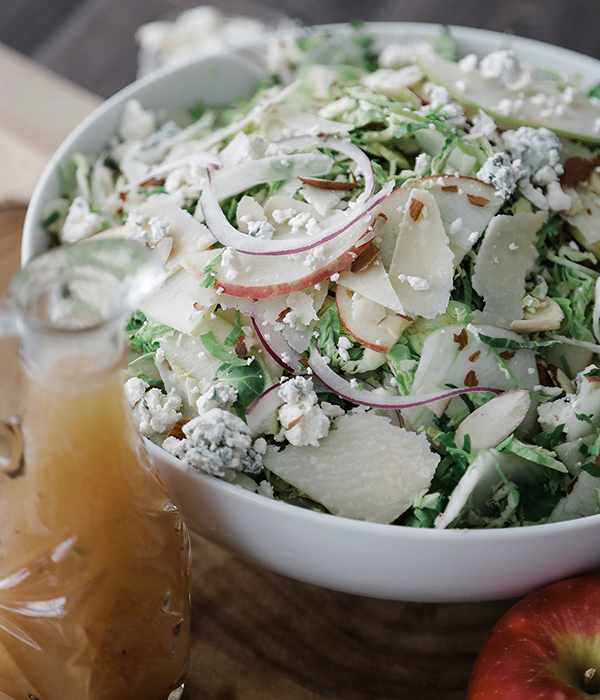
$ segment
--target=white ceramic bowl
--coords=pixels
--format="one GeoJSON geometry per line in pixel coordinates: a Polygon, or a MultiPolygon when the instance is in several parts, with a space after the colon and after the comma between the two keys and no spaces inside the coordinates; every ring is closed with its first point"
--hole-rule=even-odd
{"type": "MultiPolygon", "coordinates": [[[[470,531],[416,529],[360,522],[310,511],[262,497],[200,473],[183,469],[178,461],[151,443],[147,445],[166,483],[192,530],[239,556],[293,578],[350,593],[390,599],[434,602],[495,599],[521,595],[544,584],[600,566],[600,515],[568,522],[511,529],[470,531]]],[[[138,98],[146,108],[183,109],[200,98],[207,104],[224,104],[235,96],[252,94],[258,72],[257,63],[250,58],[264,53],[265,39],[258,39],[239,55],[211,55],[171,69],[165,69],[134,83],[103,104],[73,132],[53,156],[32,197],[24,227],[22,256],[25,261],[49,245],[40,224],[44,202],[60,193],[57,169],[75,151],[99,153],[115,132],[126,100],[138,98]]],[[[531,40],[513,38],[511,42],[521,59],[537,65],[581,74],[585,85],[600,81],[600,61],[531,40]]],[[[471,53],[482,55],[507,45],[506,37],[492,32],[453,27],[449,28],[462,56],[471,53]]],[[[367,26],[380,46],[407,38],[423,38],[441,31],[435,24],[377,23],[367,26]]],[[[342,37],[349,31],[344,25],[327,28],[342,37]]]]}

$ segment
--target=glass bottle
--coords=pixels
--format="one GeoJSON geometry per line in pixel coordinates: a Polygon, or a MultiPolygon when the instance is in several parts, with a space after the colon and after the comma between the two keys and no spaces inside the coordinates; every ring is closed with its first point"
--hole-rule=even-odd
{"type": "Polygon", "coordinates": [[[190,599],[188,534],[180,516],[148,458],[125,401],[121,364],[125,351],[124,327],[127,316],[161,279],[162,267],[148,250],[127,241],[107,240],[56,249],[34,260],[16,275],[11,285],[11,301],[0,315],[0,335],[15,329],[21,337],[21,362],[25,377],[23,419],[0,425],[0,614],[0,699],[5,700],[172,700],[180,696],[188,664],[190,599]]]}

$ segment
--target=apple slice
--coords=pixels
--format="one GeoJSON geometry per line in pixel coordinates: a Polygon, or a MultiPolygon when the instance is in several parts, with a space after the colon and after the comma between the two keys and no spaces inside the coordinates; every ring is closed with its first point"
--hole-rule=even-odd
{"type": "MultiPolygon", "coordinates": [[[[497,357],[489,346],[478,338],[478,332],[493,337],[522,340],[521,336],[506,329],[483,325],[475,327],[458,324],[441,328],[432,333],[425,339],[420,359],[411,390],[411,395],[418,395],[426,390],[421,387],[468,386],[481,386],[490,387],[504,391],[515,388],[517,382],[505,374],[499,365],[497,357]]],[[[505,361],[512,375],[516,377],[526,389],[532,389],[540,381],[533,350],[521,349],[507,355],[505,361]]],[[[411,424],[428,426],[432,424],[433,412],[427,407],[404,409],[403,414],[411,424]]],[[[533,407],[524,421],[524,429],[530,429],[537,424],[537,415],[533,407]]],[[[465,407],[461,399],[453,399],[448,409],[449,416],[465,407]]]]}
{"type": "Polygon", "coordinates": [[[450,527],[457,519],[463,511],[472,507],[480,508],[491,498],[496,490],[504,484],[503,476],[516,484],[536,480],[536,465],[521,457],[504,452],[500,452],[492,448],[480,451],[468,467],[453,491],[444,511],[437,516],[434,522],[435,529],[444,529],[450,527]]]}
{"type": "Polygon", "coordinates": [[[458,63],[443,59],[435,54],[418,56],[417,63],[430,80],[445,87],[455,100],[465,105],[485,111],[501,124],[522,125],[547,128],[562,136],[596,143],[600,142],[600,132],[597,126],[600,115],[600,110],[596,104],[582,94],[576,94],[571,101],[562,99],[562,95],[550,81],[535,80],[516,91],[511,90],[494,79],[484,78],[477,68],[465,73],[458,63]],[[546,109],[541,102],[545,99],[551,108],[546,109]]]}
{"type": "Polygon", "coordinates": [[[453,256],[434,196],[428,191],[415,188],[411,192],[410,198],[406,206],[389,272],[390,280],[406,313],[411,316],[422,316],[426,318],[433,318],[446,310],[448,303],[453,280],[453,256]]]}
{"type": "Polygon", "coordinates": [[[222,289],[224,293],[232,296],[256,299],[277,296],[282,296],[314,286],[326,280],[353,262],[373,238],[373,231],[366,222],[361,220],[349,228],[346,232],[311,251],[286,256],[252,255],[236,253],[236,275],[231,277],[231,269],[221,263],[215,266],[215,287],[222,289]]]}
{"type": "Polygon", "coordinates": [[[575,469],[577,477],[574,481],[573,488],[558,503],[552,512],[547,518],[546,522],[558,522],[596,515],[600,514],[600,501],[598,497],[600,486],[600,477],[593,476],[584,470],[575,469]]]}
{"type": "MultiPolygon", "coordinates": [[[[494,186],[471,177],[457,177],[453,175],[442,175],[423,178],[415,181],[413,187],[429,190],[435,198],[454,258],[453,263],[456,267],[468,251],[472,248],[502,205],[503,199],[494,186]]],[[[388,220],[376,233],[382,240],[380,244],[382,262],[389,268],[402,218],[412,190],[407,188],[397,188],[373,213],[383,213],[388,220]]]]}
{"type": "Polygon", "coordinates": [[[196,253],[189,253],[182,257],[180,262],[185,271],[196,281],[196,285],[188,289],[186,293],[193,301],[204,307],[218,304],[224,309],[237,309],[243,313],[250,314],[252,310],[253,300],[249,298],[235,297],[225,294],[213,285],[205,287],[197,282],[204,283],[204,270],[216,256],[222,253],[221,249],[210,249],[196,253]]]}
{"type": "Polygon", "coordinates": [[[563,369],[570,378],[572,378],[589,366],[593,362],[594,354],[591,350],[578,346],[559,343],[548,348],[545,356],[548,363],[554,365],[563,369]]]}
{"type": "Polygon", "coordinates": [[[577,186],[576,191],[581,200],[581,207],[577,213],[570,215],[569,212],[562,212],[563,217],[567,223],[570,231],[576,240],[588,250],[600,258],[600,206],[595,197],[591,196],[587,188],[577,186]]]}
{"type": "Polygon", "coordinates": [[[309,177],[316,177],[328,174],[334,161],[329,156],[316,152],[272,156],[244,161],[228,168],[217,171],[212,182],[216,196],[220,201],[241,193],[259,184],[281,180],[287,180],[302,176],[309,177]]]}
{"type": "MultiPolygon", "coordinates": [[[[164,353],[171,377],[178,382],[181,388],[178,393],[185,396],[190,405],[194,406],[197,399],[213,385],[217,370],[223,364],[221,360],[214,357],[207,351],[200,337],[175,332],[171,334],[165,334],[160,340],[160,346],[164,353]]],[[[226,337],[230,334],[233,327],[229,322],[218,314],[214,314],[214,318],[209,318],[204,327],[203,332],[212,332],[217,341],[222,345],[226,337]]]]}
{"type": "Polygon", "coordinates": [[[355,302],[361,295],[338,283],[336,287],[336,302],[340,319],[349,334],[360,343],[374,351],[387,354],[399,339],[402,333],[410,324],[411,320],[404,316],[387,314],[384,306],[367,299],[369,307],[366,313],[360,313],[355,302]]]}
{"type": "Polygon", "coordinates": [[[256,301],[253,306],[252,314],[260,325],[272,327],[274,333],[281,333],[285,340],[295,352],[302,353],[308,350],[318,318],[318,313],[327,297],[329,285],[323,284],[305,290],[293,292],[285,296],[264,298],[256,301]]]}

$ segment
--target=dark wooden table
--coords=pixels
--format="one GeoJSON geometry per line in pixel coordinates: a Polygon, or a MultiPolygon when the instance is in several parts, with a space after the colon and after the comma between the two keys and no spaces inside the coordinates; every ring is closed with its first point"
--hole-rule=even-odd
{"type": "MultiPolygon", "coordinates": [[[[194,535],[193,592],[193,644],[190,672],[185,697],[191,700],[457,700],[464,697],[472,664],[489,630],[515,600],[481,603],[429,604],[382,601],[330,591],[284,578],[245,562],[194,535]]],[[[37,62],[101,97],[109,96],[134,78],[136,70],[135,29],[143,23],[176,13],[196,3],[191,0],[2,0],[0,7],[0,41],[32,57],[37,62]]],[[[262,5],[295,16],[307,24],[352,20],[398,20],[446,23],[506,31],[564,46],[600,58],[600,3],[577,0],[498,0],[492,3],[481,0],[305,0],[262,0],[262,5]]],[[[18,243],[24,208],[6,206],[0,213],[0,292],[18,261],[18,243]]],[[[251,10],[257,3],[239,0],[234,7],[251,10]]],[[[214,4],[230,10],[234,0],[214,0],[214,4]]],[[[9,346],[3,344],[0,351],[4,363],[9,346]]],[[[10,100],[12,95],[0,95],[0,100],[10,100]]]]}

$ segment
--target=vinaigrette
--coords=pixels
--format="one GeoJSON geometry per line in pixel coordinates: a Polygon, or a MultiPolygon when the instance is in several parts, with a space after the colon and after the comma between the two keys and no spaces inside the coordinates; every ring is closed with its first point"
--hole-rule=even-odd
{"type": "MultiPolygon", "coordinates": [[[[23,336],[23,362],[26,379],[22,430],[24,458],[13,471],[0,472],[0,700],[164,700],[184,682],[189,652],[189,543],[185,525],[150,462],[126,407],[119,361],[122,355],[121,324],[103,321],[83,330],[70,318],[68,325],[63,319],[59,328],[27,329],[23,336]]],[[[58,297],[72,302],[76,285],[63,286],[58,297]]]]}

